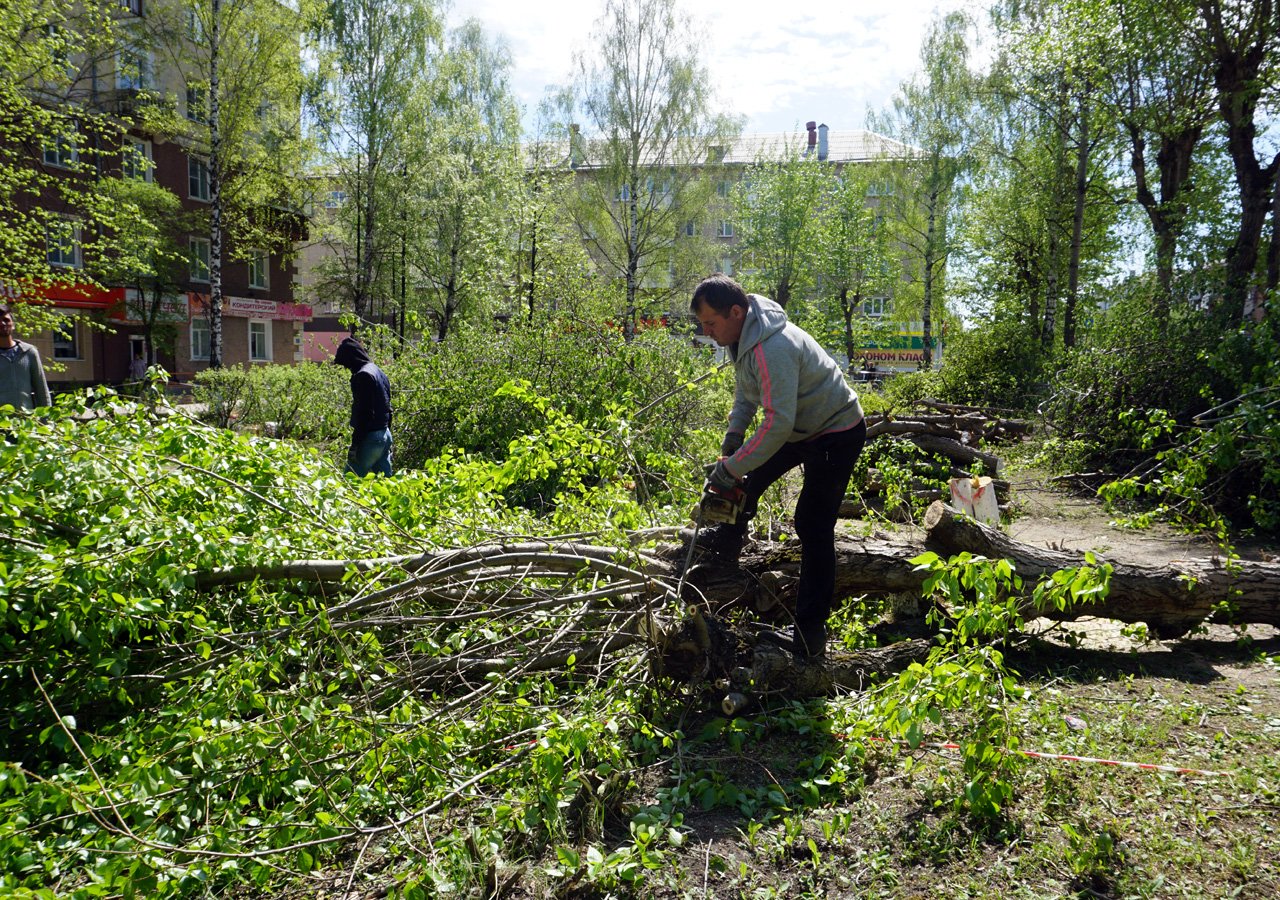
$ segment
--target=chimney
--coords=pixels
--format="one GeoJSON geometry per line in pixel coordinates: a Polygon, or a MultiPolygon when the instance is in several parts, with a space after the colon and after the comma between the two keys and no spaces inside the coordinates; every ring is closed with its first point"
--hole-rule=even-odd
{"type": "Polygon", "coordinates": [[[828,127],[825,123],[818,126],[818,144],[817,153],[819,161],[825,161],[828,156],[828,127]]]}
{"type": "Polygon", "coordinates": [[[806,125],[808,137],[807,147],[803,155],[806,157],[810,156],[814,151],[817,139],[817,136],[815,132],[816,122],[810,120],[806,125]]]}
{"type": "Polygon", "coordinates": [[[575,170],[582,165],[584,156],[583,149],[583,143],[579,125],[572,122],[569,126],[569,164],[571,169],[575,170]]]}

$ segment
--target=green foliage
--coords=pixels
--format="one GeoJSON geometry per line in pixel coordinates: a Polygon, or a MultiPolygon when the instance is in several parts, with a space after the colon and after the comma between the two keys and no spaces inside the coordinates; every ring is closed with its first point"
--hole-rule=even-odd
{"type": "MultiPolygon", "coordinates": [[[[541,427],[531,427],[529,397],[555,397],[556,423],[592,428],[645,499],[668,491],[671,478],[681,484],[697,466],[687,453],[706,430],[698,460],[708,456],[730,400],[726,376],[690,388],[693,379],[706,374],[707,356],[657,329],[628,342],[617,332],[562,319],[535,327],[496,332],[460,327],[447,342],[429,345],[421,352],[406,350],[383,365],[391,382],[397,468],[425,468],[443,454],[473,454],[498,462],[520,453],[526,466],[537,449],[529,443],[541,427]],[[526,394],[505,386],[523,384],[526,394]]],[[[275,436],[299,439],[325,449],[340,463],[350,436],[348,373],[340,367],[308,364],[201,371],[196,377],[195,400],[206,405],[204,419],[218,426],[267,431],[275,436]]],[[[556,489],[548,483],[537,489],[518,478],[524,489],[549,501],[556,489]]],[[[372,356],[390,358],[389,347],[374,333],[372,356]]],[[[534,405],[537,415],[547,414],[551,407],[534,405]]]]}
{"type": "Polygon", "coordinates": [[[351,401],[348,371],[342,367],[312,363],[203,370],[195,375],[194,401],[205,405],[204,419],[219,427],[251,427],[268,431],[274,437],[296,439],[322,445],[341,444],[344,449],[349,437],[348,425],[351,401]]]}
{"type": "Polygon", "coordinates": [[[835,184],[831,172],[816,156],[801,156],[797,137],[788,148],[772,148],[747,169],[733,191],[733,220],[739,239],[739,252],[749,261],[743,287],[770,297],[785,307],[795,295],[803,295],[815,283],[820,255],[823,220],[819,214],[822,203],[832,196],[835,184]]]}
{"type": "Polygon", "coordinates": [[[1157,350],[1151,319],[1150,298],[1144,290],[1133,290],[1118,297],[1115,305],[1102,315],[1078,348],[1066,357],[1065,364],[1054,380],[1053,394],[1044,407],[1048,421],[1066,435],[1086,435],[1097,441],[1101,453],[1112,454],[1123,448],[1134,448],[1132,433],[1119,414],[1131,408],[1170,410],[1175,417],[1184,422],[1205,405],[1201,393],[1210,375],[1205,355],[1218,337],[1211,319],[1201,312],[1183,306],[1175,308],[1165,327],[1163,341],[1157,350]]]}
{"type": "Polygon", "coordinates": [[[1164,326],[1163,348],[1156,354],[1150,344],[1150,298],[1140,291],[1126,296],[1105,315],[1055,379],[1054,394],[1043,407],[1050,422],[1058,428],[1060,440],[1078,449],[1082,440],[1093,450],[1057,459],[1060,466],[1101,465],[1121,476],[1102,490],[1112,503],[1142,497],[1155,502],[1137,520],[1140,524],[1163,516],[1188,529],[1206,529],[1226,541],[1233,528],[1250,527],[1272,534],[1280,525],[1280,467],[1276,463],[1280,428],[1273,403],[1280,390],[1280,371],[1274,363],[1276,342],[1267,323],[1225,334],[1212,313],[1180,305],[1164,326]]]}
{"type": "MultiPolygon", "coordinates": [[[[964,784],[952,787],[943,779],[943,787],[951,790],[954,807],[989,825],[1003,823],[1015,798],[1014,781],[1023,761],[1015,753],[1019,746],[1018,710],[1025,692],[1007,666],[999,646],[1023,626],[1024,586],[1008,560],[995,560],[963,553],[946,561],[929,551],[912,561],[928,573],[922,592],[936,603],[927,619],[938,627],[938,643],[924,663],[915,663],[878,693],[868,725],[872,734],[889,734],[913,751],[929,743],[931,730],[939,729],[955,743],[963,757],[964,784]]],[[[1034,587],[1031,598],[1038,609],[1052,606],[1059,609],[1106,594],[1111,567],[1088,560],[1086,566],[1054,574],[1034,587]]]]}
{"type": "MultiPolygon", "coordinates": [[[[349,478],[311,450],[145,411],[89,418],[74,395],[45,417],[16,419],[1,450],[3,524],[11,548],[0,567],[0,692],[9,714],[0,725],[0,746],[10,763],[0,779],[0,886],[12,891],[60,880],[69,892],[141,890],[152,896],[188,895],[237,878],[268,884],[281,864],[299,873],[326,866],[335,834],[450,796],[456,785],[491,767],[502,804],[478,811],[477,827],[490,818],[498,844],[524,833],[545,841],[565,829],[565,809],[589,774],[621,768],[628,738],[618,720],[633,703],[626,677],[604,696],[564,694],[565,686],[533,673],[497,682],[482,719],[444,717],[403,678],[396,634],[374,626],[354,632],[329,615],[333,601],[302,582],[244,582],[226,591],[200,581],[212,571],[274,565],[289,559],[375,557],[546,529],[501,496],[530,494],[523,478],[554,486],[556,507],[574,526],[605,532],[639,520],[629,494],[611,474],[626,455],[519,384],[504,393],[540,414],[504,464],[452,452],[395,479],[349,478]],[[537,744],[520,752],[508,735],[537,726],[537,744]],[[527,753],[529,768],[508,767],[527,753]]],[[[445,619],[414,637],[411,654],[451,653],[506,626],[445,619]]],[[[435,873],[441,884],[467,884],[469,867],[450,863],[435,873]]],[[[528,639],[564,626],[556,615],[539,615],[528,639]]]]}

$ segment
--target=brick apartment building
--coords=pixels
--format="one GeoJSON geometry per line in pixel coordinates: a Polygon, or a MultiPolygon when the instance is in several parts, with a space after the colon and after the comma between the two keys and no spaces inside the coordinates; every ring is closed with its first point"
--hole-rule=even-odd
{"type": "MultiPolygon", "coordinates": [[[[83,272],[94,263],[82,241],[81,228],[56,192],[46,190],[33,202],[67,218],[65,227],[46,236],[47,258],[55,281],[35,287],[0,283],[0,294],[6,302],[47,304],[68,317],[60,331],[31,334],[18,327],[22,337],[36,345],[50,365],[49,380],[54,390],[126,380],[130,361],[138,351],[162,365],[180,382],[209,365],[210,333],[207,305],[210,291],[210,238],[207,228],[195,227],[185,234],[186,270],[165,286],[156,311],[152,347],[147,347],[141,311],[155,301],[150,295],[144,308],[136,288],[119,285],[91,286],[83,272]]],[[[142,121],[130,115],[140,103],[165,104],[188,121],[188,126],[162,134],[131,125],[117,146],[96,147],[93,166],[79,166],[77,142],[48,139],[30,162],[56,179],[133,178],[156,183],[176,196],[182,213],[200,213],[209,210],[208,136],[202,129],[207,101],[204,91],[189,87],[174,54],[154,45],[156,30],[144,30],[148,15],[183,16],[183,0],[119,0],[116,52],[78,66],[72,90],[61,93],[59,110],[77,129],[94,116],[118,121],[142,121]]],[[[233,246],[224,238],[222,265],[223,365],[290,363],[302,359],[302,327],[311,316],[310,307],[294,302],[294,265],[286,254],[233,246]]],[[[198,42],[200,35],[190,28],[179,39],[198,42]]],[[[299,235],[305,227],[301,217],[293,217],[299,235]]]]}

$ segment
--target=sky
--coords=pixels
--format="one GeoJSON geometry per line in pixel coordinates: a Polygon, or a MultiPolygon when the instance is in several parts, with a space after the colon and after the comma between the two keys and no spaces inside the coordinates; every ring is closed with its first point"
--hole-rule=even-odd
{"type": "MultiPolygon", "coordinates": [[[[865,128],[867,106],[884,109],[898,86],[916,71],[921,41],[935,16],[958,8],[972,8],[972,0],[846,0],[816,4],[773,0],[686,0],[680,5],[707,34],[705,60],[722,110],[746,117],[745,133],[803,131],[808,120],[827,124],[833,131],[865,128]]],[[[575,52],[586,50],[605,0],[453,0],[449,20],[454,26],[469,18],[479,18],[490,35],[505,38],[513,59],[513,88],[525,111],[526,129],[547,87],[569,82],[575,52]]]]}

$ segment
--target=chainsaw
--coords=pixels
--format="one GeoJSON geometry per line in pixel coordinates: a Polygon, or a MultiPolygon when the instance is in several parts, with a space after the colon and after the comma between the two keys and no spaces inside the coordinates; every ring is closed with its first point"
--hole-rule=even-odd
{"type": "Polygon", "coordinates": [[[714,523],[735,524],[743,509],[746,494],[741,487],[724,488],[708,483],[704,487],[702,497],[694,511],[694,518],[702,525],[709,525],[714,523]]]}

